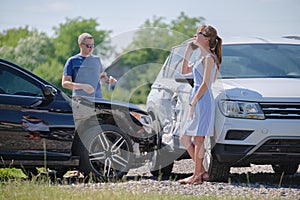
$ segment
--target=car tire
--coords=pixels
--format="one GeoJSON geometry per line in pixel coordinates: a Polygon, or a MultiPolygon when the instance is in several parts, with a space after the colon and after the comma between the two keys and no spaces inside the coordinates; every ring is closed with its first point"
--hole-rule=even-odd
{"type": "Polygon", "coordinates": [[[291,163],[293,164],[273,164],[272,167],[276,175],[283,175],[281,174],[288,175],[294,175],[297,171],[299,166],[297,165],[299,164],[295,164],[291,163]]]}
{"type": "Polygon", "coordinates": [[[132,162],[133,154],[133,150],[132,143],[128,135],[124,134],[121,129],[115,126],[106,124],[106,125],[97,126],[90,129],[86,131],[80,136],[81,140],[82,146],[80,154],[80,165],[79,169],[83,172],[86,177],[91,175],[93,180],[97,182],[102,181],[113,180],[121,178],[127,173],[131,166],[132,162]]]}
{"type": "Polygon", "coordinates": [[[173,168],[174,162],[175,161],[171,158],[173,157],[170,152],[169,152],[165,149],[158,149],[160,150],[155,150],[153,153],[152,162],[150,171],[153,176],[158,177],[168,178],[171,176],[173,168]]]}
{"type": "Polygon", "coordinates": [[[157,136],[156,143],[157,148],[152,153],[152,159],[150,171],[153,176],[158,177],[169,178],[171,175],[174,163],[174,160],[172,160],[172,155],[169,151],[164,148],[162,148],[160,132],[161,132],[161,126],[159,121],[157,117],[156,118],[153,112],[149,112],[150,116],[152,119],[153,128],[157,136]]]}
{"type": "Polygon", "coordinates": [[[216,182],[227,182],[229,177],[230,171],[230,165],[229,165],[225,163],[220,163],[213,152],[212,148],[214,143],[214,141],[213,137],[206,137],[204,144],[205,149],[204,166],[205,170],[208,172],[209,176],[209,181],[216,182]]]}

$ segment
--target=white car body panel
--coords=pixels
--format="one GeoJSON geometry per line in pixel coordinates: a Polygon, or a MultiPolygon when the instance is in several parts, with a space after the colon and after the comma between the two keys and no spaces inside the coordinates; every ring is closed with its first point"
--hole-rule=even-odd
{"type": "MultiPolygon", "coordinates": [[[[215,98],[216,110],[215,120],[216,136],[214,137],[206,138],[206,152],[217,155],[212,159],[217,159],[222,169],[224,163],[231,166],[236,166],[247,165],[251,163],[268,164],[278,164],[288,171],[288,167],[284,165],[288,161],[292,161],[293,167],[300,163],[300,70],[299,56],[294,45],[300,46],[300,37],[291,37],[292,39],[283,38],[277,39],[264,39],[258,38],[233,38],[229,40],[224,39],[223,45],[232,45],[226,53],[227,59],[228,75],[232,72],[232,77],[222,77],[222,73],[213,85],[213,94],[215,98]],[[253,118],[225,116],[220,107],[220,101],[250,103],[258,105],[262,112],[261,114],[262,118],[253,118]],[[272,59],[267,60],[258,53],[260,49],[253,50],[254,56],[250,53],[246,52],[238,56],[240,48],[230,48],[235,45],[242,45],[247,46],[254,45],[264,44],[262,51],[272,59]],[[291,57],[285,57],[284,61],[278,55],[285,55],[285,50],[288,55],[288,51],[284,48],[283,53],[277,51],[277,45],[288,44],[293,47],[295,59],[290,63],[291,57]],[[258,72],[257,76],[255,75],[247,77],[248,63],[253,68],[251,72],[258,72]],[[233,60],[244,59],[249,63],[240,62],[239,65],[228,65],[233,60]],[[241,67],[243,71],[243,78],[236,72],[234,67],[241,67]],[[267,67],[273,67],[273,65],[277,67],[278,72],[274,73],[267,67]],[[249,132],[249,135],[239,138],[239,133],[242,137],[243,132],[249,132]],[[289,63],[287,65],[279,65],[280,61],[289,63]],[[255,62],[263,64],[255,66],[255,62]],[[273,157],[280,157],[277,160],[273,157]]],[[[183,83],[179,78],[184,76],[186,79],[190,79],[191,75],[181,75],[179,69],[173,77],[164,77],[163,73],[169,66],[169,62],[166,62],[157,78],[153,84],[147,100],[147,111],[151,113],[155,116],[155,121],[160,122],[161,128],[159,133],[162,138],[162,142],[172,149],[184,149],[184,147],[179,141],[179,137],[182,132],[188,114],[189,106],[189,97],[192,87],[187,83],[183,83]]],[[[210,161],[213,156],[209,155],[205,162],[205,166],[210,166],[210,161]]],[[[178,48],[177,53],[183,45],[183,43],[172,50],[178,48]]],[[[168,59],[173,56],[171,53],[168,59]]]]}

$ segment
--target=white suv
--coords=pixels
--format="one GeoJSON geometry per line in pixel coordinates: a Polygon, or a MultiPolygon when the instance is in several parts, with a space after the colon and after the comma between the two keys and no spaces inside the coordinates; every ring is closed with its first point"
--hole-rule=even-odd
{"type": "MultiPolygon", "coordinates": [[[[237,38],[229,40],[224,40],[222,63],[219,76],[213,86],[216,109],[216,117],[215,121],[216,135],[205,140],[205,166],[210,176],[210,181],[227,181],[231,167],[243,167],[251,164],[271,164],[276,174],[296,174],[300,160],[300,42],[298,37],[285,37],[274,40],[268,40],[260,38],[249,38],[245,39],[237,38]]],[[[147,100],[147,110],[151,116],[157,135],[157,149],[154,153],[152,165],[152,174],[157,176],[160,172],[163,176],[169,176],[172,170],[174,160],[188,158],[185,150],[179,139],[182,129],[187,117],[192,80],[192,74],[182,76],[180,72],[186,42],[174,47],[153,84],[147,100]]],[[[197,49],[193,54],[190,60],[191,64],[199,54],[197,49]]]]}

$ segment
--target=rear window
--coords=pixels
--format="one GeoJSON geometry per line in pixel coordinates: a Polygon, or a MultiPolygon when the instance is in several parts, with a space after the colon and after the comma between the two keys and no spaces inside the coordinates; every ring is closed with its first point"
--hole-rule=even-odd
{"type": "Polygon", "coordinates": [[[219,77],[222,78],[290,78],[300,78],[300,45],[286,44],[236,44],[232,45],[223,45],[223,50],[222,63],[220,67],[220,72],[219,77]]]}

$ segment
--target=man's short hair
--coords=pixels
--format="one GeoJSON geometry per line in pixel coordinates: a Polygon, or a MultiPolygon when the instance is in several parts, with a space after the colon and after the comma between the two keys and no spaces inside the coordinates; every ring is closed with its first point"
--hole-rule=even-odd
{"type": "Polygon", "coordinates": [[[84,43],[86,39],[93,39],[93,36],[91,34],[87,33],[83,33],[79,35],[78,40],[78,44],[84,43]]]}

